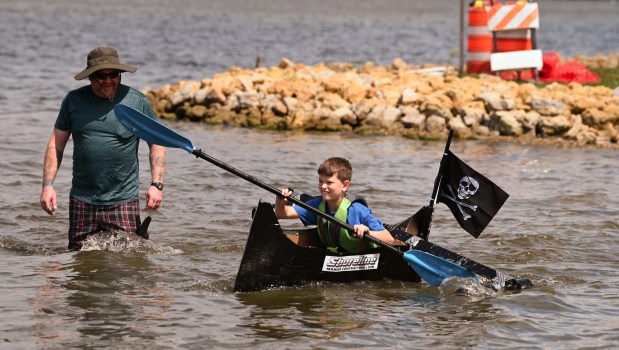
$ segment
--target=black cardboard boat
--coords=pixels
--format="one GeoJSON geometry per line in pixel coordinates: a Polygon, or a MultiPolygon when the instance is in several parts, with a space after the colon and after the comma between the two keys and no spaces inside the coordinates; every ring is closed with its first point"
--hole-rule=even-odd
{"type": "MultiPolygon", "coordinates": [[[[314,226],[284,231],[275,215],[272,204],[260,201],[254,213],[249,235],[234,286],[234,292],[252,292],[282,286],[293,286],[312,281],[347,282],[366,280],[373,281],[387,279],[415,282],[422,280],[402,257],[382,247],[358,253],[342,253],[332,252],[321,246],[314,226]]],[[[385,225],[389,230],[397,228],[404,229],[409,223],[412,217],[395,226],[385,225]]],[[[411,248],[406,245],[401,245],[402,252],[411,248]]]]}

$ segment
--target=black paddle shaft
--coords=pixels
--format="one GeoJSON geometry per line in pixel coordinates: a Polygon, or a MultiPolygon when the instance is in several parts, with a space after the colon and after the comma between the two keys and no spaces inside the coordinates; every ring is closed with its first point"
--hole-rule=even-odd
{"type": "MultiPolygon", "coordinates": [[[[233,174],[246,180],[251,183],[260,187],[276,195],[284,197],[289,201],[310,211],[317,215],[342,227],[351,232],[354,232],[354,228],[350,225],[315,208],[309,205],[304,202],[290,196],[283,196],[280,190],[259,180],[254,177],[223,162],[203,152],[199,149],[194,149],[192,153],[197,157],[201,158],[233,174]]],[[[392,251],[400,255],[404,254],[399,249],[376,238],[369,235],[364,235],[365,239],[371,242],[391,250],[392,251]]]]}

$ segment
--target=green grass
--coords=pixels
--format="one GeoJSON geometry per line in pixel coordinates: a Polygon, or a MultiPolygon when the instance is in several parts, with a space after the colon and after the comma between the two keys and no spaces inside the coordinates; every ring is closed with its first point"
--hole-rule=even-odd
{"type": "Polygon", "coordinates": [[[619,86],[619,67],[614,68],[589,68],[592,72],[597,74],[601,78],[601,82],[593,85],[602,85],[607,87],[611,89],[614,89],[619,86]]]}

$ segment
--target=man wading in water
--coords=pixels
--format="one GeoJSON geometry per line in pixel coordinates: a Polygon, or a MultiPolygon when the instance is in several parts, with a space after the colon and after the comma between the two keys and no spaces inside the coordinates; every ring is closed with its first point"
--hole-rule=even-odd
{"type": "MultiPolygon", "coordinates": [[[[86,68],[75,76],[76,80],[89,79],[90,84],[69,92],[64,98],[45,152],[42,187],[40,202],[42,209],[52,216],[57,207],[57,196],[53,184],[63,158],[63,152],[71,134],[74,144],[72,185],[70,193],[68,245],[70,250],[80,250],[87,236],[100,231],[121,232],[135,232],[141,223],[139,205],[138,138],[134,136],[117,121],[113,107],[117,104],[127,105],[155,119],[151,105],[145,96],[134,88],[120,84],[122,72],[135,72],[137,68],[121,63],[116,50],[108,47],[97,47],[88,54],[86,68]]],[[[165,147],[149,144],[149,156],[152,182],[146,193],[146,207],[155,210],[161,206],[165,164],[165,147]]]]}

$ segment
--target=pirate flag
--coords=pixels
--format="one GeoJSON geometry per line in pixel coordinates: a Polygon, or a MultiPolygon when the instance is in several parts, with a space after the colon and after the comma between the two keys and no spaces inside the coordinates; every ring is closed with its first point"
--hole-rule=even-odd
{"type": "Polygon", "coordinates": [[[475,171],[452,153],[448,150],[443,168],[438,202],[442,202],[448,206],[461,227],[476,238],[478,237],[496,214],[509,196],[507,193],[484,176],[475,171]]]}

